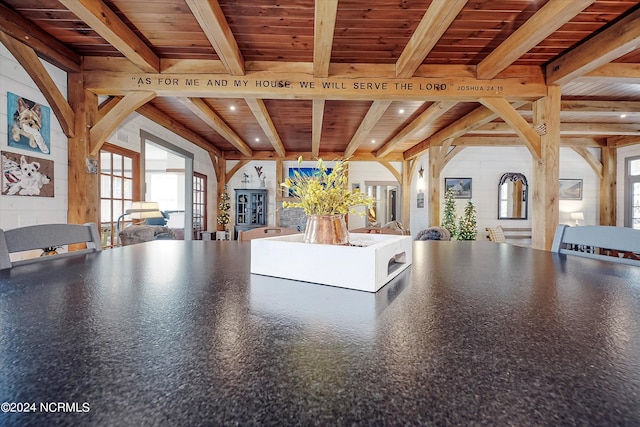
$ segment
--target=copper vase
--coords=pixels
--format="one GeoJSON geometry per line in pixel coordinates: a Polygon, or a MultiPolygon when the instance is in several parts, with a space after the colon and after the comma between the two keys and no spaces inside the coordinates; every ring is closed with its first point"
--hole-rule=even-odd
{"type": "Polygon", "coordinates": [[[349,241],[349,237],[344,214],[338,214],[334,215],[308,215],[306,228],[304,238],[304,243],[340,245],[348,245],[349,241]]]}

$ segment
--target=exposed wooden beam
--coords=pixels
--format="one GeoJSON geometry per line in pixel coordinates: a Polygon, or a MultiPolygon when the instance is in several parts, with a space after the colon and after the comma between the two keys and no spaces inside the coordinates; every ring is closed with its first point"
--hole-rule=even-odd
{"type": "Polygon", "coordinates": [[[93,156],[97,156],[106,139],[120,124],[127,116],[146,103],[155,97],[155,93],[144,91],[129,92],[125,97],[121,99],[115,107],[114,107],[97,122],[92,127],[90,131],[91,148],[90,153],[93,156]]]}
{"type": "MultiPolygon", "coordinates": [[[[514,136],[463,136],[455,139],[456,146],[523,146],[524,142],[521,138],[514,136]]],[[[561,147],[588,147],[599,148],[606,144],[603,143],[601,139],[591,138],[584,137],[586,138],[561,138],[561,147]]],[[[515,133],[516,132],[511,129],[511,132],[515,133]]]]}
{"type": "MultiPolygon", "coordinates": [[[[546,95],[547,89],[541,72],[503,77],[495,80],[480,80],[470,77],[441,77],[381,78],[364,75],[336,76],[332,74],[326,78],[317,78],[305,73],[289,72],[256,71],[240,77],[202,73],[176,74],[151,74],[107,72],[99,69],[85,72],[86,88],[99,95],[121,95],[131,90],[153,90],[160,96],[176,96],[230,98],[354,100],[390,100],[449,101],[453,100],[476,102],[479,97],[502,97],[512,102],[521,101],[534,101],[546,95]]],[[[444,73],[450,67],[445,67],[439,70],[444,73]]]]}
{"type": "Polygon", "coordinates": [[[608,146],[618,148],[631,145],[640,144],[640,135],[636,135],[634,136],[624,136],[607,138],[607,142],[608,146]]]}
{"type": "Polygon", "coordinates": [[[56,39],[44,31],[37,27],[31,22],[4,5],[0,3],[0,31],[4,32],[34,50],[39,57],[67,72],[78,72],[81,68],[81,56],[56,39]]]}
{"type": "Polygon", "coordinates": [[[477,78],[482,79],[491,79],[526,53],[594,2],[596,0],[550,0],[537,12],[480,62],[477,66],[477,78]]]}
{"type": "Polygon", "coordinates": [[[194,98],[178,97],[177,99],[181,102],[202,120],[210,126],[243,154],[247,156],[252,156],[252,149],[235,133],[211,108],[205,101],[199,98],[194,98]]]}
{"type": "Polygon", "coordinates": [[[439,101],[434,103],[430,106],[413,121],[379,149],[376,153],[376,157],[383,157],[387,155],[399,145],[406,141],[411,139],[414,135],[422,130],[426,126],[432,123],[456,105],[458,103],[454,101],[439,101]]]}
{"type": "Polygon", "coordinates": [[[185,0],[197,21],[212,45],[218,56],[230,74],[238,76],[245,74],[244,60],[224,14],[217,0],[185,0]]]}
{"type": "MultiPolygon", "coordinates": [[[[599,101],[569,100],[563,100],[561,103],[561,113],[583,113],[591,115],[617,115],[623,113],[640,113],[640,102],[635,101],[599,101]]],[[[640,81],[640,74],[639,76],[639,83],[640,81]]]]}
{"type": "Polygon", "coordinates": [[[348,158],[352,156],[381,118],[393,101],[374,101],[370,107],[367,113],[347,146],[343,157],[348,158]]]}
{"type": "Polygon", "coordinates": [[[640,84],[640,64],[624,63],[609,63],[585,74],[584,77],[590,80],[601,80],[605,82],[615,81],[617,83],[640,84]]]}
{"type": "Polygon", "coordinates": [[[329,72],[329,68],[337,12],[338,0],[323,0],[315,2],[314,35],[314,58],[313,75],[316,77],[327,77],[329,72]]]}
{"type": "Polygon", "coordinates": [[[601,160],[597,159],[595,155],[585,147],[572,147],[572,149],[582,157],[591,167],[599,178],[602,178],[603,170],[603,166],[601,160]]]}
{"type": "Polygon", "coordinates": [[[233,166],[230,170],[226,172],[226,180],[225,184],[228,184],[230,180],[233,176],[236,173],[251,160],[245,159],[241,160],[233,166]]]}
{"type": "Polygon", "coordinates": [[[402,184],[402,173],[396,170],[393,166],[389,161],[379,161],[379,163],[392,173],[395,178],[398,182],[400,184],[402,184]]]}
{"type": "MultiPolygon", "coordinates": [[[[626,136],[640,135],[640,124],[617,123],[597,123],[587,122],[585,123],[567,123],[561,124],[560,130],[561,136],[586,136],[599,135],[603,136],[608,135],[628,135],[626,136]]],[[[500,122],[492,122],[476,128],[473,133],[479,135],[506,135],[514,133],[514,129],[507,124],[500,122]]]]}
{"type": "Polygon", "coordinates": [[[58,120],[64,133],[68,137],[74,136],[74,132],[75,114],[71,107],[62,94],[33,49],[27,46],[2,32],[0,32],[0,40],[17,60],[33,80],[49,104],[55,116],[58,120]]]}
{"type": "MultiPolygon", "coordinates": [[[[339,159],[343,157],[343,152],[320,152],[316,155],[310,151],[306,152],[289,152],[284,158],[278,157],[276,153],[272,151],[254,151],[251,156],[246,156],[234,150],[234,151],[224,151],[224,158],[228,160],[274,160],[281,159],[285,161],[297,160],[300,155],[303,160],[315,161],[317,158],[330,159],[339,159]]],[[[383,159],[376,158],[372,153],[357,152],[349,158],[349,161],[359,161],[378,162],[382,160],[392,162],[399,161],[403,161],[403,157],[401,153],[393,153],[383,159]]]]}
{"type": "Polygon", "coordinates": [[[312,152],[315,157],[319,157],[320,142],[321,138],[323,118],[324,114],[324,110],[325,100],[320,100],[314,99],[312,109],[312,152]]]}
{"type": "Polygon", "coordinates": [[[274,148],[279,157],[283,157],[286,155],[286,151],[264,103],[262,99],[255,99],[247,98],[245,100],[264,132],[274,148]]]}
{"type": "Polygon", "coordinates": [[[191,142],[197,146],[209,152],[218,157],[222,157],[222,151],[211,142],[205,139],[174,119],[152,105],[148,103],[143,105],[136,110],[138,113],[191,142]]]}
{"type": "MultiPolygon", "coordinates": [[[[442,129],[430,137],[404,152],[404,159],[417,156],[421,154],[431,146],[442,145],[445,140],[452,138],[456,138],[478,127],[490,122],[499,116],[498,114],[483,106],[480,106],[466,115],[457,120],[450,125],[442,129]]],[[[519,102],[512,105],[515,108],[521,107],[524,103],[519,102]]]]}
{"type": "Polygon", "coordinates": [[[451,24],[455,18],[465,5],[468,0],[433,0],[415,31],[398,59],[396,63],[396,77],[401,78],[406,78],[411,77],[421,64],[425,58],[451,24]]]}
{"type": "Polygon", "coordinates": [[[551,61],[546,67],[547,85],[563,85],[600,67],[640,47],[640,8],[631,13],[570,51],[551,61]]]}
{"type": "Polygon", "coordinates": [[[100,121],[101,119],[119,103],[122,97],[110,97],[102,102],[98,107],[96,118],[95,117],[96,122],[100,121]]]}
{"type": "Polygon", "coordinates": [[[145,72],[159,72],[160,68],[160,61],[157,55],[105,4],[100,0],[58,0],[67,8],[82,20],[133,63],[145,72]]]}
{"type": "Polygon", "coordinates": [[[534,131],[530,124],[523,118],[509,102],[501,98],[481,98],[480,103],[494,111],[513,128],[520,137],[524,140],[526,145],[535,159],[541,159],[541,144],[540,135],[534,131]]]}

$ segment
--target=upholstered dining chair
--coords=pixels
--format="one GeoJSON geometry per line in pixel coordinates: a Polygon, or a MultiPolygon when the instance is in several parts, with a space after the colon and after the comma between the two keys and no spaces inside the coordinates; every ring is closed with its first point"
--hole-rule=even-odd
{"type": "Polygon", "coordinates": [[[640,230],[625,227],[609,226],[578,226],[558,225],[556,231],[552,245],[551,252],[578,256],[640,266],[640,230]]]}
{"type": "Polygon", "coordinates": [[[486,227],[486,231],[488,232],[488,237],[490,241],[495,242],[504,243],[506,242],[506,238],[502,226],[498,225],[498,226],[491,228],[493,227],[486,227]]]}
{"type": "Polygon", "coordinates": [[[96,223],[88,223],[84,224],[43,224],[23,227],[7,230],[0,229],[0,269],[12,268],[17,265],[50,260],[60,257],[83,254],[102,251],[100,234],[96,223]],[[15,261],[11,261],[10,255],[14,253],[32,250],[50,248],[58,248],[68,245],[85,243],[86,248],[48,256],[43,256],[15,261]]]}
{"type": "Polygon", "coordinates": [[[291,228],[272,226],[268,226],[266,227],[260,227],[252,229],[245,231],[240,231],[238,234],[238,241],[249,241],[253,239],[260,238],[280,236],[286,235],[301,234],[301,232],[297,230],[291,228]]]}

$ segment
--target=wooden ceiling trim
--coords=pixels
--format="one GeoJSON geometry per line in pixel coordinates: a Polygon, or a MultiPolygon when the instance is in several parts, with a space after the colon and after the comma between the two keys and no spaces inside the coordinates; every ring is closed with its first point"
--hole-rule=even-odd
{"type": "MultiPolygon", "coordinates": [[[[489,138],[485,136],[464,136],[456,138],[455,141],[456,146],[524,146],[524,142],[520,137],[514,136],[497,136],[493,135],[489,138]]],[[[586,138],[561,138],[560,143],[561,147],[582,147],[601,148],[603,144],[601,139],[584,137],[586,138]]]]}
{"type": "MultiPolygon", "coordinates": [[[[297,161],[300,156],[303,161],[315,161],[319,158],[331,160],[344,158],[344,152],[326,151],[321,151],[316,155],[310,151],[290,152],[283,158],[277,157],[275,152],[271,151],[254,151],[252,156],[246,156],[236,151],[224,151],[224,158],[227,160],[272,160],[297,161]]],[[[371,153],[361,152],[357,152],[349,158],[349,161],[356,161],[379,162],[382,160],[377,158],[371,153]]],[[[402,153],[392,153],[383,159],[384,161],[393,162],[404,161],[402,153]]]]}
{"type": "Polygon", "coordinates": [[[599,178],[603,178],[603,165],[601,161],[597,159],[595,155],[585,147],[572,147],[572,149],[582,157],[591,167],[599,178]]]}
{"type": "Polygon", "coordinates": [[[241,76],[245,74],[245,70],[244,59],[224,14],[217,0],[201,1],[203,0],[185,0],[202,29],[222,62],[231,75],[241,76]]]}
{"type": "Polygon", "coordinates": [[[329,72],[329,66],[331,58],[331,52],[333,44],[333,40],[338,4],[338,0],[324,0],[315,2],[314,42],[314,60],[313,75],[316,77],[327,77],[329,72]]]}
{"type": "Polygon", "coordinates": [[[102,119],[93,125],[90,130],[90,156],[97,156],[102,146],[108,137],[120,124],[127,116],[152,99],[157,95],[153,92],[147,91],[131,91],[124,97],[108,112],[102,118],[102,119]]]}
{"type": "Polygon", "coordinates": [[[493,98],[481,98],[480,103],[495,112],[512,127],[519,136],[524,140],[525,144],[533,156],[535,160],[541,160],[542,156],[541,151],[541,137],[521,115],[517,111],[509,102],[503,99],[493,98]]]}
{"type": "Polygon", "coordinates": [[[34,50],[38,56],[67,72],[79,72],[81,69],[81,57],[76,53],[65,45],[41,29],[37,27],[30,21],[24,18],[2,4],[0,4],[0,30],[34,50]]]}
{"type": "Polygon", "coordinates": [[[532,17],[522,25],[477,65],[477,75],[479,79],[492,79],[501,71],[513,63],[578,14],[596,0],[550,0],[532,17]]]}
{"type": "Polygon", "coordinates": [[[618,136],[607,138],[607,145],[613,147],[618,148],[636,144],[640,144],[640,135],[636,135],[634,136],[618,136]]]}
{"type": "Polygon", "coordinates": [[[640,63],[636,64],[628,63],[608,63],[584,75],[584,78],[587,78],[591,80],[601,79],[605,81],[613,79],[617,82],[621,82],[635,84],[640,84],[640,63]]]}
{"type": "MultiPolygon", "coordinates": [[[[640,124],[636,123],[632,124],[624,123],[562,123],[560,129],[561,136],[579,136],[598,135],[602,136],[611,135],[640,135],[640,124]]],[[[473,133],[479,135],[506,135],[515,133],[513,128],[506,123],[498,122],[486,124],[473,129],[473,133]]]]}
{"type": "Polygon", "coordinates": [[[194,132],[151,104],[147,103],[139,107],[136,112],[162,126],[168,130],[191,142],[197,146],[213,154],[218,157],[222,157],[222,151],[213,145],[213,144],[194,132]]]}
{"type": "Polygon", "coordinates": [[[145,72],[159,72],[160,66],[160,60],[150,48],[108,7],[100,0],[60,0],[58,1],[70,10],[113,46],[127,58],[145,72]]]}
{"type": "Polygon", "coordinates": [[[324,112],[325,100],[321,99],[314,99],[312,109],[312,152],[315,157],[319,157],[320,145],[322,131],[322,127],[324,112]]]}
{"type": "MultiPolygon", "coordinates": [[[[438,146],[443,144],[447,139],[459,137],[478,127],[486,124],[497,118],[498,114],[486,107],[482,105],[472,111],[436,133],[427,139],[405,151],[403,156],[406,159],[415,157],[421,154],[431,146],[438,146]]],[[[517,102],[513,104],[513,108],[518,108],[524,104],[524,102],[517,102]]]]}
{"type": "MultiPolygon", "coordinates": [[[[616,115],[622,113],[636,113],[640,112],[640,101],[604,101],[600,100],[596,101],[588,100],[561,100],[561,114],[566,113],[590,115],[590,116],[599,115],[616,115]]],[[[532,112],[532,104],[527,104],[517,110],[524,112],[532,112]]]]}
{"type": "Polygon", "coordinates": [[[24,68],[40,90],[50,106],[55,116],[58,120],[65,135],[70,138],[74,136],[75,114],[73,110],[51,77],[33,49],[3,32],[0,32],[0,40],[24,68]]]}
{"type": "Polygon", "coordinates": [[[582,76],[640,47],[640,8],[636,8],[633,12],[623,18],[570,51],[551,62],[546,67],[547,85],[563,85],[578,77],[582,76]]]}
{"type": "Polygon", "coordinates": [[[364,141],[367,136],[379,121],[392,103],[392,101],[374,101],[368,111],[346,148],[344,153],[344,157],[347,158],[351,157],[357,149],[364,141]]]}
{"type": "Polygon", "coordinates": [[[449,27],[455,18],[465,5],[468,0],[433,0],[418,26],[396,62],[396,77],[401,78],[406,78],[411,77],[427,56],[431,50],[449,27]]]}
{"type": "Polygon", "coordinates": [[[201,119],[210,126],[218,133],[243,154],[247,156],[252,156],[252,149],[213,111],[205,101],[199,98],[178,97],[177,99],[181,102],[201,119]]]}
{"type": "Polygon", "coordinates": [[[376,152],[376,157],[381,158],[387,155],[399,145],[413,137],[425,127],[432,123],[438,118],[454,107],[458,103],[455,101],[439,101],[434,103],[407,126],[403,129],[376,152]]]}
{"type": "Polygon", "coordinates": [[[286,151],[264,103],[261,99],[255,99],[247,98],[245,101],[249,107],[269,140],[273,146],[279,157],[286,157],[286,151]]]}

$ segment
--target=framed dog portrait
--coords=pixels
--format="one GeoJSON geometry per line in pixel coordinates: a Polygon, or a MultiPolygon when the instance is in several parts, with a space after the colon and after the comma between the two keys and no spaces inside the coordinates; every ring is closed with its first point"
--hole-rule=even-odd
{"type": "Polygon", "coordinates": [[[33,151],[43,154],[50,154],[51,147],[50,140],[50,108],[7,91],[8,115],[8,146],[33,151]]]}
{"type": "Polygon", "coordinates": [[[2,167],[2,195],[29,196],[54,197],[54,162],[50,160],[38,158],[10,152],[2,151],[1,153],[2,167]]]}

